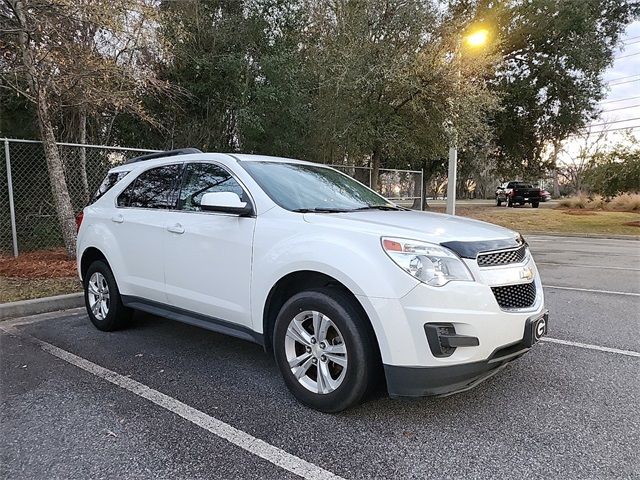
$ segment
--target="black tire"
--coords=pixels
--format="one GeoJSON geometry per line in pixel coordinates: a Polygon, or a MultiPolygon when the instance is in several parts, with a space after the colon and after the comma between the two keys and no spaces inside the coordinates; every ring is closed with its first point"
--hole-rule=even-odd
{"type": "Polygon", "coordinates": [[[288,389],[300,402],[312,408],[323,412],[332,413],[342,411],[359,403],[367,393],[375,387],[377,378],[377,370],[381,368],[376,344],[370,324],[348,294],[338,288],[318,288],[296,294],[285,303],[278,314],[273,331],[273,349],[276,361],[288,389]],[[288,327],[296,315],[307,310],[317,311],[330,318],[342,335],[347,354],[348,361],[343,380],[337,388],[329,393],[322,394],[309,390],[298,381],[292,372],[287,359],[285,348],[285,341],[288,327]]]}
{"type": "Polygon", "coordinates": [[[496,206],[499,207],[502,205],[502,201],[497,197],[496,198],[496,206]]]}
{"type": "Polygon", "coordinates": [[[95,327],[102,331],[113,331],[125,327],[131,318],[133,311],[123,305],[119,291],[113,274],[110,268],[106,262],[101,260],[97,260],[90,265],[83,280],[85,305],[89,318],[95,327]],[[109,298],[107,314],[102,318],[98,318],[91,308],[89,297],[89,281],[95,273],[101,274],[105,281],[108,287],[109,298]]]}
{"type": "Polygon", "coordinates": [[[511,199],[508,199],[507,202],[507,207],[514,207],[514,205],[511,199]]]}
{"type": "Polygon", "coordinates": [[[532,202],[532,208],[538,208],[539,206],[539,202],[532,202]]]}

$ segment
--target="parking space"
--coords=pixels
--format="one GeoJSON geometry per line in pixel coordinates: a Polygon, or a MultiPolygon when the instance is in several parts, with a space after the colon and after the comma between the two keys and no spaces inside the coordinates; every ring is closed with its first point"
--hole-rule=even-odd
{"type": "Polygon", "coordinates": [[[381,392],[361,406],[337,415],[321,414],[301,406],[288,394],[272,359],[256,345],[148,315],[136,315],[131,329],[105,334],[93,328],[81,310],[0,324],[8,332],[0,330],[2,378],[1,477],[9,478],[295,478],[291,471],[308,478],[434,478],[633,478],[640,469],[636,446],[640,443],[639,381],[640,353],[640,241],[546,237],[530,237],[529,242],[539,264],[551,317],[550,338],[616,349],[621,353],[541,341],[530,353],[473,390],[449,397],[405,401],[391,400],[381,392]],[[58,357],[46,350],[48,344],[57,347],[58,357]],[[192,410],[175,410],[180,401],[192,410]]]}

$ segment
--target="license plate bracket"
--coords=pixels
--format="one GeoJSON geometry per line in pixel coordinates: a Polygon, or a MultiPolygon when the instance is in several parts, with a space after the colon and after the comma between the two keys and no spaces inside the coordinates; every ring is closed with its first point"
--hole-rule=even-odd
{"type": "Polygon", "coordinates": [[[524,342],[526,347],[530,347],[537,343],[541,338],[547,334],[548,330],[548,311],[540,315],[527,319],[525,326],[525,331],[524,342]]]}

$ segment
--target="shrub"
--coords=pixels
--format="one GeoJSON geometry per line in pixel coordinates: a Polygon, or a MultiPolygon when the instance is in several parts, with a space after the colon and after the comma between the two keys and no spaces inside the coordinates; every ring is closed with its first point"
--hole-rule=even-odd
{"type": "Polygon", "coordinates": [[[583,195],[565,198],[559,201],[559,206],[563,208],[574,209],[597,210],[623,211],[628,212],[640,212],[640,194],[621,194],[609,200],[599,195],[588,197],[583,195]]]}
{"type": "Polygon", "coordinates": [[[559,206],[566,208],[577,209],[575,208],[582,209],[587,208],[589,200],[585,195],[576,196],[565,198],[559,201],[559,206]]]}
{"type": "Polygon", "coordinates": [[[607,209],[617,211],[640,212],[640,194],[623,194],[613,198],[607,205],[607,209]]]}

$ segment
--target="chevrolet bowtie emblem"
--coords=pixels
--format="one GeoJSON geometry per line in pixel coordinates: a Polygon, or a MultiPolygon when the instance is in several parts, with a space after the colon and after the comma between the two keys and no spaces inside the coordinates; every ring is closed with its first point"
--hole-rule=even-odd
{"type": "Polygon", "coordinates": [[[520,270],[520,278],[524,280],[530,280],[534,278],[534,274],[535,274],[533,267],[529,266],[522,268],[522,270],[520,270]]]}

